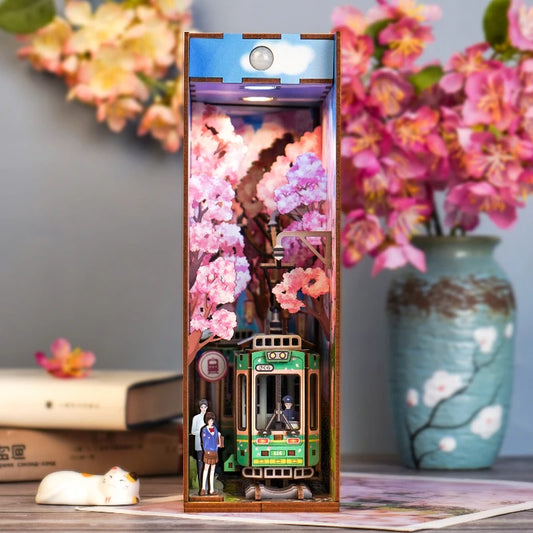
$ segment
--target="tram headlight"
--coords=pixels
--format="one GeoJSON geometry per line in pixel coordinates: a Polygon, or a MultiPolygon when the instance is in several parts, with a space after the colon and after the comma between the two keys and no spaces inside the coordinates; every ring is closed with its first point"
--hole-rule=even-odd
{"type": "Polygon", "coordinates": [[[266,357],[267,361],[287,361],[290,359],[289,352],[287,351],[283,351],[278,350],[274,351],[270,351],[266,352],[266,357]]]}

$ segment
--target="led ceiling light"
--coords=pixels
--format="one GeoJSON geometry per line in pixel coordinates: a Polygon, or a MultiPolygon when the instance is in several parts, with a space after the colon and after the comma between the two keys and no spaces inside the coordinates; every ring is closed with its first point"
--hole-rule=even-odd
{"type": "Polygon", "coordinates": [[[264,46],[258,46],[250,52],[249,61],[252,67],[256,70],[264,71],[271,67],[274,61],[274,56],[272,51],[268,47],[264,46]]]}
{"type": "Polygon", "coordinates": [[[243,87],[246,90],[255,90],[259,91],[260,90],[264,90],[268,91],[270,90],[274,90],[278,88],[276,85],[247,85],[243,87]]]}
{"type": "Polygon", "coordinates": [[[262,102],[268,102],[273,100],[273,97],[263,96],[250,96],[248,97],[243,97],[242,100],[248,102],[253,102],[257,103],[262,102]]]}

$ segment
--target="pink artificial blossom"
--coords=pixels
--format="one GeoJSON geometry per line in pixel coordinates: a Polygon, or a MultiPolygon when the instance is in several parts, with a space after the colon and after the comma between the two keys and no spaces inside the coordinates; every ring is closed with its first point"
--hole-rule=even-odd
{"type": "Polygon", "coordinates": [[[466,80],[473,73],[498,67],[499,63],[495,61],[488,61],[482,56],[490,47],[488,43],[480,43],[467,48],[464,53],[457,53],[452,56],[445,66],[446,73],[441,79],[439,83],[440,87],[448,93],[456,93],[463,88],[466,80]]]}
{"type": "Polygon", "coordinates": [[[95,361],[95,357],[93,353],[88,351],[83,351],[78,347],[72,350],[69,342],[63,338],[58,338],[51,344],[50,349],[53,358],[49,358],[42,352],[35,352],[35,358],[37,363],[45,369],[49,373],[56,377],[63,378],[82,378],[89,374],[91,368],[95,361]]]}
{"type": "Polygon", "coordinates": [[[509,39],[512,45],[520,50],[533,51],[533,7],[527,7],[522,0],[512,0],[508,13],[509,27],[509,39]]]}
{"type": "Polygon", "coordinates": [[[207,294],[210,301],[213,305],[217,305],[229,303],[235,301],[236,274],[235,265],[231,260],[220,257],[214,261],[200,267],[198,270],[195,283],[191,291],[196,293],[207,294]]]}
{"type": "Polygon", "coordinates": [[[213,313],[209,326],[210,331],[216,336],[222,339],[229,340],[233,337],[234,331],[237,326],[237,318],[234,312],[223,309],[219,309],[213,313]]]}
{"type": "Polygon", "coordinates": [[[513,225],[517,218],[516,207],[520,205],[518,201],[514,200],[506,190],[499,190],[488,182],[468,182],[454,187],[447,196],[445,204],[445,209],[447,213],[453,212],[454,209],[459,209],[464,213],[473,216],[480,212],[485,212],[494,223],[500,228],[505,229],[513,225]]]}
{"type": "Polygon", "coordinates": [[[297,157],[293,165],[287,173],[287,178],[288,184],[276,189],[274,196],[278,209],[280,213],[287,213],[295,209],[301,205],[309,206],[326,200],[326,176],[325,171],[319,158],[313,153],[307,153],[297,157]]]}
{"type": "Polygon", "coordinates": [[[471,126],[478,124],[492,125],[500,130],[505,130],[518,120],[518,111],[519,81],[515,70],[505,67],[496,70],[476,72],[469,76],[465,84],[466,100],[463,107],[463,113],[465,124],[471,126]]]}
{"type": "Polygon", "coordinates": [[[411,235],[422,233],[422,224],[431,215],[432,207],[430,203],[424,200],[419,200],[415,198],[399,198],[390,202],[394,209],[388,219],[387,224],[390,229],[390,233],[396,243],[403,245],[408,244],[411,235]]]}
{"type": "Polygon", "coordinates": [[[360,208],[349,213],[346,217],[345,224],[341,236],[341,242],[343,249],[343,264],[348,267],[352,267],[360,261],[365,254],[375,251],[382,243],[385,237],[378,218],[373,215],[367,214],[360,208]]]}
{"type": "Polygon", "coordinates": [[[385,53],[382,61],[384,65],[390,68],[396,68],[400,70],[405,70],[411,68],[414,62],[422,53],[424,49],[425,43],[433,41],[433,36],[430,28],[425,26],[420,25],[418,21],[413,18],[406,17],[401,19],[397,22],[389,24],[379,35],[379,43],[390,47],[385,53]]]}
{"type": "Polygon", "coordinates": [[[301,291],[303,295],[306,295],[312,298],[317,298],[328,292],[330,287],[329,279],[321,268],[316,267],[306,269],[300,268],[296,268],[284,274],[281,282],[274,287],[272,291],[281,307],[288,310],[291,313],[295,313],[306,306],[304,301],[298,297],[298,292],[301,291]]]}
{"type": "Polygon", "coordinates": [[[372,73],[369,86],[369,92],[368,105],[377,107],[381,116],[388,116],[393,117],[405,111],[411,102],[414,95],[414,90],[412,85],[408,80],[395,70],[387,68],[382,68],[372,73]]]}
{"type": "Polygon", "coordinates": [[[426,272],[426,265],[424,253],[419,250],[410,244],[394,245],[389,246],[377,254],[372,270],[372,275],[374,276],[385,268],[390,269],[394,269],[402,267],[410,263],[422,272],[426,272]]]}
{"type": "Polygon", "coordinates": [[[230,184],[223,180],[204,174],[194,174],[190,176],[189,185],[189,216],[197,221],[208,220],[221,221],[230,221],[233,215],[232,206],[232,202],[235,194],[230,184]]]}

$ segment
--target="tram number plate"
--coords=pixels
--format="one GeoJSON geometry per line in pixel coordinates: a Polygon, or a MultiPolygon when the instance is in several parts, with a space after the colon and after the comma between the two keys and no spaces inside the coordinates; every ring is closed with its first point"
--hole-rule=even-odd
{"type": "Polygon", "coordinates": [[[255,366],[255,370],[259,372],[271,372],[274,370],[274,366],[271,364],[259,364],[255,366]]]}
{"type": "Polygon", "coordinates": [[[285,450],[271,450],[270,455],[273,456],[284,456],[285,454],[285,450]]]}

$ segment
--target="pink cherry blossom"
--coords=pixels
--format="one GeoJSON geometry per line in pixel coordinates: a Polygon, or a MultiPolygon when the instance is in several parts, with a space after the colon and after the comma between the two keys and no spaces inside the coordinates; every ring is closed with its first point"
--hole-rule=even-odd
{"type": "Polygon", "coordinates": [[[301,205],[308,206],[319,203],[326,200],[327,185],[326,180],[326,174],[321,162],[315,153],[306,153],[297,157],[293,165],[287,173],[287,178],[288,184],[277,188],[274,194],[274,198],[280,213],[287,213],[295,209],[301,205]]]}
{"type": "Polygon", "coordinates": [[[287,184],[287,180],[286,176],[291,166],[291,160],[286,156],[278,156],[278,157],[271,167],[270,171],[265,173],[257,185],[257,198],[262,201],[266,211],[270,215],[278,208],[274,196],[274,191],[287,184]]]}
{"type": "Polygon", "coordinates": [[[484,211],[494,223],[499,227],[503,229],[510,227],[516,220],[516,207],[521,204],[510,196],[509,192],[504,189],[499,190],[489,183],[485,182],[468,182],[452,188],[446,199],[445,208],[447,214],[450,210],[459,209],[464,213],[473,216],[484,211]]]}
{"type": "Polygon", "coordinates": [[[515,71],[506,67],[502,67],[496,70],[475,72],[468,77],[465,87],[466,99],[463,108],[463,113],[465,124],[471,126],[478,124],[492,125],[500,130],[504,130],[510,127],[518,118],[517,110],[519,91],[519,80],[515,71]]]}
{"type": "Polygon", "coordinates": [[[72,34],[72,29],[68,23],[63,19],[59,17],[55,17],[51,23],[40,29],[34,34],[22,38],[28,44],[19,49],[17,53],[18,57],[28,58],[36,70],[45,70],[60,75],[64,74],[63,65],[64,58],[63,50],[66,43],[70,38],[72,34]]]}
{"type": "Polygon", "coordinates": [[[105,120],[112,132],[119,132],[124,128],[128,120],[130,120],[138,116],[143,109],[142,105],[136,98],[121,97],[116,99],[106,100],[99,103],[97,109],[97,119],[100,123],[105,120]]]}
{"type": "Polygon", "coordinates": [[[472,73],[499,67],[499,62],[486,60],[483,55],[490,47],[488,43],[483,42],[466,48],[465,53],[457,53],[452,56],[445,66],[447,74],[442,77],[439,84],[447,93],[455,93],[462,89],[466,80],[472,73]]]}
{"type": "Polygon", "coordinates": [[[155,9],[140,6],[137,11],[139,22],[130,26],[124,33],[122,37],[123,47],[133,53],[136,58],[136,71],[145,73],[150,76],[164,74],[166,70],[174,61],[174,53],[176,42],[173,26],[165,19],[161,17],[155,9]]]}
{"type": "Polygon", "coordinates": [[[66,45],[66,53],[74,53],[95,52],[105,45],[114,45],[117,38],[123,33],[134,17],[134,11],[114,3],[105,3],[98,6],[93,14],[89,2],[77,0],[71,0],[66,3],[65,14],[69,22],[80,29],[74,33],[66,45]]]}
{"type": "Polygon", "coordinates": [[[230,340],[233,336],[234,330],[237,326],[237,318],[234,312],[223,309],[219,309],[213,313],[209,326],[210,331],[216,336],[222,339],[230,340]]]}
{"type": "Polygon", "coordinates": [[[410,17],[420,21],[432,21],[441,18],[441,9],[438,5],[422,4],[418,4],[418,0],[377,0],[378,6],[371,9],[367,15],[367,18],[372,21],[376,19],[393,19],[405,17],[410,17]]]}
{"type": "Polygon", "coordinates": [[[219,305],[229,303],[235,300],[236,277],[235,264],[231,260],[220,257],[204,266],[199,267],[194,285],[191,291],[194,293],[206,294],[209,300],[212,305],[219,305]]]}
{"type": "Polygon", "coordinates": [[[343,84],[349,83],[351,79],[359,77],[363,75],[367,72],[372,55],[374,50],[371,38],[366,35],[356,35],[350,32],[342,32],[343,44],[341,52],[342,74],[341,80],[343,84]]]}
{"type": "Polygon", "coordinates": [[[129,52],[110,45],[101,47],[92,57],[81,62],[77,74],[77,78],[67,97],[69,99],[76,98],[84,102],[97,104],[106,99],[113,99],[123,96],[135,97],[143,101],[148,95],[147,90],[135,73],[135,57],[129,52]]]}
{"type": "Polygon", "coordinates": [[[93,353],[88,351],[83,351],[78,347],[72,350],[71,345],[65,338],[58,338],[51,344],[50,349],[53,358],[49,358],[42,352],[35,352],[35,358],[37,363],[45,369],[49,373],[56,377],[63,378],[80,378],[89,374],[91,368],[95,361],[95,357],[93,353]]]}
{"type": "Polygon", "coordinates": [[[509,25],[508,33],[511,44],[520,50],[533,51],[533,7],[526,7],[525,3],[521,0],[512,0],[508,13],[509,25]]]}
{"type": "Polygon", "coordinates": [[[369,92],[368,105],[377,107],[381,116],[395,116],[405,111],[411,102],[414,95],[414,90],[412,85],[408,80],[395,70],[387,68],[382,68],[372,73],[369,86],[369,92]]]}
{"type": "Polygon", "coordinates": [[[304,301],[298,298],[298,292],[301,291],[303,295],[307,295],[312,298],[317,298],[328,292],[330,287],[329,280],[324,271],[320,268],[296,268],[283,274],[282,281],[275,286],[272,291],[281,307],[288,310],[291,313],[295,313],[305,307],[304,301]]]}
{"type": "Polygon", "coordinates": [[[244,292],[251,280],[250,267],[248,260],[245,256],[238,256],[234,255],[227,258],[232,261],[233,261],[236,274],[235,289],[234,293],[235,295],[235,301],[237,298],[242,292],[244,292]]]}
{"type": "Polygon", "coordinates": [[[231,207],[235,194],[230,184],[224,180],[204,174],[198,175],[194,174],[190,176],[189,185],[189,216],[197,221],[208,220],[223,221],[227,221],[231,220],[233,213],[231,207]]]}
{"type": "Polygon", "coordinates": [[[372,270],[372,275],[374,276],[385,268],[390,269],[394,269],[402,267],[408,264],[411,264],[424,273],[426,270],[426,265],[424,253],[410,244],[406,243],[401,245],[390,245],[386,247],[381,251],[377,253],[372,270]]]}
{"type": "Polygon", "coordinates": [[[246,155],[247,149],[241,136],[237,134],[229,116],[216,106],[195,103],[192,107],[191,136],[191,155],[190,159],[191,173],[198,174],[207,174],[228,182],[232,187],[236,186],[242,177],[240,173],[241,164],[246,155]]]}
{"type": "Polygon", "coordinates": [[[218,253],[220,244],[219,239],[212,221],[210,220],[203,220],[197,223],[194,219],[189,222],[189,250],[192,252],[202,252],[210,254],[218,253]]]}
{"type": "Polygon", "coordinates": [[[348,5],[344,6],[339,6],[334,9],[331,16],[331,19],[334,26],[334,31],[345,29],[355,34],[361,34],[365,31],[367,24],[363,13],[352,5],[348,5]]]}
{"type": "Polygon", "coordinates": [[[318,159],[322,158],[322,126],[317,126],[313,131],[305,132],[298,141],[288,144],[285,150],[285,154],[293,164],[296,161],[297,157],[306,153],[314,153],[318,159]]]}
{"type": "Polygon", "coordinates": [[[367,214],[360,208],[349,213],[346,217],[344,227],[341,234],[341,242],[343,249],[343,264],[348,267],[352,267],[360,261],[366,253],[375,251],[381,244],[384,241],[385,235],[381,227],[379,220],[376,216],[367,214]]]}
{"type": "Polygon", "coordinates": [[[432,206],[428,201],[420,200],[413,198],[399,198],[391,200],[391,204],[394,209],[389,216],[387,224],[390,229],[390,234],[396,243],[403,245],[408,244],[410,236],[422,233],[422,224],[427,221],[432,211],[432,206]]]}
{"type": "Polygon", "coordinates": [[[533,155],[533,143],[511,135],[498,138],[490,132],[473,133],[469,138],[469,142],[466,148],[467,155],[466,162],[466,169],[473,178],[486,178],[488,182],[497,187],[512,187],[517,181],[522,172],[522,161],[531,160],[533,155]]]}
{"type": "Polygon", "coordinates": [[[330,284],[329,279],[324,271],[320,268],[308,268],[303,271],[302,288],[301,286],[302,293],[308,295],[312,298],[317,298],[322,295],[328,293],[330,288],[330,284]]]}
{"type": "Polygon", "coordinates": [[[439,113],[425,106],[413,112],[405,112],[399,117],[389,122],[388,127],[391,134],[396,143],[404,149],[411,151],[417,154],[425,154],[429,151],[428,145],[432,140],[437,141],[439,138],[436,128],[439,120],[439,113]]]}
{"type": "Polygon", "coordinates": [[[272,290],[272,292],[280,306],[284,309],[288,310],[291,313],[296,313],[306,305],[298,298],[297,291],[300,289],[292,281],[287,272],[282,277],[282,282],[278,283],[272,290]]]}
{"type": "Polygon", "coordinates": [[[422,53],[424,49],[425,43],[433,41],[433,36],[430,28],[426,26],[422,26],[416,19],[407,17],[388,25],[379,35],[379,43],[389,47],[385,53],[382,61],[385,66],[401,70],[405,70],[412,67],[413,63],[422,53]]]}

